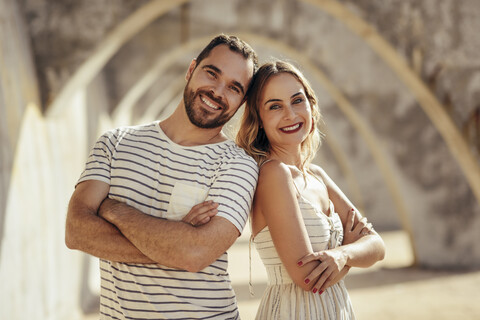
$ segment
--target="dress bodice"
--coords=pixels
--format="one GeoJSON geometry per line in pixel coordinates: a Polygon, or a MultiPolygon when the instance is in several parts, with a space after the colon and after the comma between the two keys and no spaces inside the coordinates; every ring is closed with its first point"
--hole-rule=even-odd
{"type": "MultiPolygon", "coordinates": [[[[302,216],[312,247],[314,252],[330,249],[341,245],[343,240],[343,228],[341,220],[338,214],[336,213],[332,202],[330,200],[330,208],[328,216],[306,199],[300,195],[298,198],[298,203],[302,216]]],[[[293,283],[281,261],[272,239],[268,225],[257,234],[253,240],[256,249],[267,271],[269,285],[293,283]]]]}

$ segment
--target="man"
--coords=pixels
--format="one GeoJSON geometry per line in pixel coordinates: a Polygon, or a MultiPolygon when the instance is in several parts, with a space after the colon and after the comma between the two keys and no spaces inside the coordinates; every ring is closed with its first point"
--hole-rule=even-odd
{"type": "Polygon", "coordinates": [[[235,113],[244,101],[257,64],[256,54],[248,44],[233,36],[220,35],[213,40],[188,67],[184,97],[171,116],[160,122],[142,126],[121,128],[107,132],[97,141],[70,201],[66,226],[66,243],[69,248],[80,250],[100,258],[101,284],[101,319],[235,319],[239,317],[235,297],[227,272],[227,250],[241,233],[249,213],[258,175],[257,164],[221,132],[222,127],[235,113]]]}

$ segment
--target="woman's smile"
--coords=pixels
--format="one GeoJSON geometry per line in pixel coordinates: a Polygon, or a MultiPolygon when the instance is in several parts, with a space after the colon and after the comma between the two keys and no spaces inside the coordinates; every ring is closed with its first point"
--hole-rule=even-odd
{"type": "Polygon", "coordinates": [[[279,129],[283,132],[289,134],[298,132],[302,127],[304,123],[300,122],[293,125],[281,128],[279,129]]]}

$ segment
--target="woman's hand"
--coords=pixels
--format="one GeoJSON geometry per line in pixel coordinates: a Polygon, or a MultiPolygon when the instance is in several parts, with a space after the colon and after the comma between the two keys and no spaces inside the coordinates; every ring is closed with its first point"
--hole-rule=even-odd
{"type": "Polygon", "coordinates": [[[208,201],[205,201],[196,205],[192,207],[188,214],[181,220],[184,222],[190,224],[195,227],[200,226],[209,222],[211,218],[218,213],[217,207],[218,209],[218,203],[216,203],[211,200],[208,201]]]}
{"type": "Polygon", "coordinates": [[[349,244],[354,242],[363,237],[372,233],[373,227],[371,223],[368,223],[367,219],[364,217],[359,220],[356,225],[354,225],[355,219],[356,214],[353,208],[349,210],[346,224],[344,231],[343,245],[349,244]]]}
{"type": "Polygon", "coordinates": [[[333,249],[311,253],[302,258],[298,263],[299,266],[303,266],[309,262],[317,260],[321,262],[306,278],[305,281],[307,283],[319,277],[316,283],[312,289],[313,293],[319,292],[320,295],[329,287],[338,281],[337,279],[339,275],[346,266],[347,256],[342,251],[337,248],[333,249]]]}
{"type": "MultiPolygon", "coordinates": [[[[319,277],[315,285],[312,290],[315,294],[317,291],[321,294],[329,287],[337,282],[346,275],[350,267],[346,265],[347,261],[347,255],[342,251],[341,247],[336,248],[319,252],[315,252],[304,257],[298,262],[298,266],[302,266],[312,261],[317,260],[321,262],[307,277],[304,281],[307,283],[316,278],[319,277]]],[[[352,243],[363,237],[372,233],[373,228],[371,223],[369,223],[365,217],[361,218],[355,225],[355,219],[356,213],[354,209],[351,209],[348,214],[346,225],[344,231],[343,245],[352,243]]]]}

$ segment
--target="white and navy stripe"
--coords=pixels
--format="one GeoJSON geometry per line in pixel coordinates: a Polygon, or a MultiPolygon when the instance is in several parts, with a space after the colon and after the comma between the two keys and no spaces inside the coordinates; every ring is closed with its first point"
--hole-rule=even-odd
{"type": "MultiPolygon", "coordinates": [[[[186,147],[175,144],[161,130],[158,121],[148,125],[133,127],[125,127],[109,131],[100,137],[92,150],[79,182],[92,179],[103,181],[110,185],[109,197],[122,201],[146,213],[159,218],[173,219],[173,211],[178,210],[171,204],[176,201],[188,208],[204,200],[212,200],[219,203],[217,216],[223,217],[232,223],[241,232],[245,225],[250,210],[258,175],[258,168],[254,160],[231,141],[201,146],[186,147]],[[199,198],[193,201],[190,197],[173,199],[172,192],[181,193],[183,187],[196,193],[199,198]],[[185,199],[196,203],[184,203],[185,199]]],[[[235,297],[227,271],[228,257],[225,253],[211,265],[200,272],[194,273],[154,264],[146,265],[114,262],[102,260],[100,265],[101,279],[101,319],[235,319],[239,318],[235,297]]]]}

